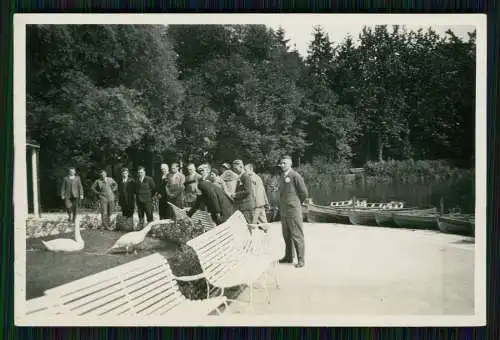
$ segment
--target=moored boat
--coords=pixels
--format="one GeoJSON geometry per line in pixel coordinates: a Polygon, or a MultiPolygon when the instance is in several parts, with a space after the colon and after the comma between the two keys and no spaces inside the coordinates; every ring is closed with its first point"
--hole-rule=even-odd
{"type": "MultiPolygon", "coordinates": [[[[387,209],[379,210],[375,212],[375,218],[377,225],[384,227],[398,227],[398,225],[394,222],[393,215],[394,213],[399,212],[407,212],[416,210],[420,210],[418,208],[412,207],[407,207],[405,208],[401,208],[387,209]]],[[[431,212],[435,211],[435,209],[430,209],[431,212]]]]}
{"type": "Polygon", "coordinates": [[[376,217],[377,213],[387,211],[391,211],[396,209],[401,210],[403,209],[403,202],[390,202],[388,203],[368,203],[359,208],[354,208],[349,211],[349,219],[352,224],[363,225],[377,225],[376,217]]]}
{"type": "Polygon", "coordinates": [[[307,213],[307,222],[328,223],[348,223],[349,221],[348,213],[347,212],[348,208],[334,208],[330,206],[322,206],[310,203],[312,204],[308,204],[307,213]]]}
{"type": "Polygon", "coordinates": [[[376,225],[375,214],[378,210],[379,209],[374,208],[358,208],[356,209],[351,209],[348,214],[349,220],[351,224],[358,225],[376,225]]]}
{"type": "Polygon", "coordinates": [[[437,218],[438,214],[436,208],[429,209],[418,209],[406,211],[393,212],[393,219],[397,226],[405,228],[418,229],[437,229],[437,218]]]}
{"type": "Polygon", "coordinates": [[[353,200],[350,200],[346,201],[338,201],[332,202],[330,203],[330,207],[352,207],[353,205],[353,200]]]}
{"type": "Polygon", "coordinates": [[[474,216],[466,215],[449,214],[447,215],[442,215],[437,218],[438,226],[440,231],[444,233],[448,233],[469,236],[475,236],[475,220],[474,216]]]}

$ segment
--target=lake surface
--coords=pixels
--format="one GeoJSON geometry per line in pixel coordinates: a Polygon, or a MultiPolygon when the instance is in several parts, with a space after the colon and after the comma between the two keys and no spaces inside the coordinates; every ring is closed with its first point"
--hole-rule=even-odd
{"type": "MultiPolygon", "coordinates": [[[[366,181],[358,180],[351,184],[333,181],[311,182],[306,182],[309,192],[309,196],[313,199],[314,203],[321,205],[329,205],[330,202],[348,200],[354,197],[361,199],[365,199],[370,202],[404,201],[406,206],[434,206],[440,210],[440,199],[443,198],[445,212],[453,208],[460,208],[463,213],[474,213],[475,207],[475,178],[465,178],[460,180],[438,181],[428,181],[417,183],[403,183],[398,181],[394,181],[389,183],[384,183],[367,180],[366,181]]],[[[279,201],[278,193],[268,192],[271,204],[277,204],[279,201]]]]}

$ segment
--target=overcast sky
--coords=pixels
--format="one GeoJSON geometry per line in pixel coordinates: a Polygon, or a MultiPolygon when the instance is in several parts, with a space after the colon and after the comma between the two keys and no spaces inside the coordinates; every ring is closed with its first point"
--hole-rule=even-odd
{"type": "MultiPolygon", "coordinates": [[[[308,47],[313,37],[312,33],[314,24],[308,23],[280,23],[280,25],[268,25],[274,29],[276,29],[280,26],[285,30],[287,39],[290,39],[289,44],[290,48],[292,49],[296,48],[302,56],[306,57],[308,47]]],[[[332,43],[337,44],[341,43],[349,33],[353,38],[354,40],[358,40],[358,35],[362,32],[363,25],[357,24],[348,25],[344,24],[342,25],[321,25],[326,33],[327,33],[332,43]]],[[[445,33],[449,28],[458,36],[466,40],[468,39],[467,32],[472,32],[475,27],[473,26],[455,26],[449,25],[445,26],[441,25],[440,26],[432,25],[432,29],[441,35],[445,35],[445,33]]],[[[419,26],[410,25],[406,26],[407,30],[412,30],[416,31],[420,28],[426,29],[430,26],[419,26]]],[[[370,25],[369,26],[374,27],[374,25],[370,25]]]]}

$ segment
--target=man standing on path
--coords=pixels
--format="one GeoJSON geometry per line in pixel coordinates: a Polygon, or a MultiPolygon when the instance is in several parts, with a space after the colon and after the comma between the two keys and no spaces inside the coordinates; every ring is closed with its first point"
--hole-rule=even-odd
{"type": "Polygon", "coordinates": [[[110,215],[114,212],[115,196],[115,192],[117,191],[118,187],[117,183],[110,177],[108,177],[106,172],[104,169],[99,171],[100,178],[96,180],[93,184],[91,188],[94,193],[98,196],[100,202],[101,210],[101,216],[102,226],[107,229],[110,227],[110,215]]]}
{"type": "Polygon", "coordinates": [[[144,215],[146,215],[147,221],[148,223],[153,221],[153,204],[152,199],[156,192],[156,186],[153,179],[147,175],[146,177],[146,172],[144,166],[138,166],[138,178],[136,184],[136,188],[135,192],[139,218],[139,224],[142,224],[144,227],[144,215]]]}
{"type": "Polygon", "coordinates": [[[301,175],[291,168],[292,164],[292,160],[290,156],[282,157],[279,165],[282,171],[282,175],[280,179],[280,212],[282,224],[282,230],[285,243],[285,257],[278,262],[283,263],[293,263],[292,247],[294,247],[297,255],[298,261],[295,267],[299,268],[304,267],[305,263],[304,254],[305,256],[305,248],[302,221],[302,204],[308,195],[307,189],[301,175]]]}
{"type": "Polygon", "coordinates": [[[186,207],[191,207],[197,199],[198,194],[198,190],[197,188],[198,182],[201,178],[200,174],[196,173],[196,168],[194,164],[190,163],[187,167],[187,175],[185,176],[184,187],[184,202],[186,207]]]}
{"type": "Polygon", "coordinates": [[[133,179],[129,177],[129,172],[127,168],[123,168],[121,172],[122,176],[121,180],[120,180],[118,185],[119,195],[119,203],[122,211],[122,215],[127,218],[132,217],[134,212],[135,206],[135,200],[134,196],[135,190],[135,183],[133,179]]]}
{"type": "Polygon", "coordinates": [[[258,224],[267,223],[266,208],[268,208],[269,204],[265,188],[261,177],[254,172],[253,164],[249,163],[245,164],[245,172],[250,176],[252,183],[252,196],[254,200],[254,210],[252,222],[248,222],[251,223],[258,224]]]}
{"type": "Polygon", "coordinates": [[[64,200],[66,209],[68,214],[68,220],[74,222],[76,217],[79,203],[80,200],[83,200],[84,195],[83,188],[80,177],[76,175],[76,169],[70,166],[68,176],[64,177],[61,187],[61,192],[60,192],[62,200],[64,200]]]}
{"type": "Polygon", "coordinates": [[[169,205],[168,204],[168,200],[170,195],[168,183],[169,170],[169,166],[163,162],[160,167],[162,173],[162,177],[161,177],[159,186],[156,191],[158,199],[158,206],[159,218],[162,220],[172,218],[173,214],[169,205]]]}
{"type": "Polygon", "coordinates": [[[232,196],[234,203],[236,209],[242,212],[246,219],[247,223],[253,223],[253,214],[255,206],[253,196],[252,182],[250,177],[244,170],[244,165],[242,160],[234,160],[232,166],[233,164],[233,170],[239,177],[238,182],[237,180],[236,190],[232,196]]]}
{"type": "Polygon", "coordinates": [[[171,164],[170,173],[168,176],[168,184],[170,195],[168,201],[173,204],[180,208],[184,208],[184,198],[183,200],[185,176],[179,171],[179,164],[175,162],[171,164]]]}

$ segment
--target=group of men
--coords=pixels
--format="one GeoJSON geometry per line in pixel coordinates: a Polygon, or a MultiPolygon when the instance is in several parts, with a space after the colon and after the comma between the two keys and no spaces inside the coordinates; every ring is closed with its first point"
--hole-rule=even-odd
{"type": "MultiPolygon", "coordinates": [[[[224,223],[236,210],[241,211],[249,224],[261,225],[267,223],[266,210],[270,207],[263,181],[255,172],[252,163],[244,164],[242,160],[234,160],[231,166],[224,162],[220,172],[209,164],[203,164],[196,168],[194,164],[187,165],[187,175],[182,174],[178,163],[173,163],[170,167],[166,164],[161,165],[162,176],[159,185],[146,173],[144,167],[139,166],[137,179],[130,178],[128,168],[123,168],[121,172],[122,178],[118,183],[112,178],[107,176],[105,169],[100,171],[100,177],[92,184],[91,191],[99,197],[103,227],[107,227],[110,222],[110,216],[114,210],[115,194],[118,190],[118,201],[124,217],[132,217],[136,206],[140,222],[146,217],[148,222],[153,221],[153,198],[158,197],[160,219],[173,218],[173,212],[168,202],[187,210],[190,217],[199,209],[207,210],[216,224],[224,223]]],[[[284,155],[279,162],[282,173],[279,186],[280,194],[280,211],[282,230],[286,248],[284,257],[280,263],[293,263],[293,247],[297,255],[298,262],[295,267],[304,267],[304,238],[302,226],[302,204],[308,195],[302,176],[292,169],[292,158],[284,155]]],[[[75,220],[77,201],[83,198],[83,188],[74,168],[70,168],[69,175],[64,178],[60,196],[65,200],[69,218],[75,220]]]]}
{"type": "MultiPolygon", "coordinates": [[[[154,181],[151,177],[147,176],[144,166],[139,166],[137,171],[138,177],[135,179],[129,176],[129,172],[126,167],[121,170],[122,179],[117,183],[113,178],[107,176],[107,172],[103,169],[99,171],[99,178],[95,180],[91,187],[91,191],[97,196],[100,204],[102,223],[104,227],[108,227],[110,222],[110,217],[115,209],[116,192],[120,193],[118,201],[124,217],[132,217],[137,206],[139,217],[142,222],[145,215],[148,221],[153,221],[153,197],[157,192],[157,188],[154,181]]],[[[76,217],[79,200],[84,199],[84,193],[82,184],[80,178],[76,174],[76,170],[73,167],[69,169],[68,175],[63,179],[61,187],[61,198],[65,201],[65,205],[68,215],[69,220],[74,221],[76,217]]]]}

